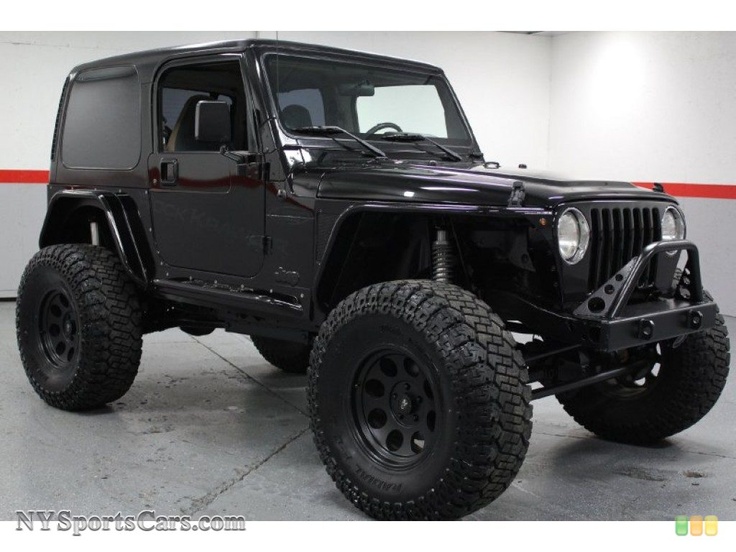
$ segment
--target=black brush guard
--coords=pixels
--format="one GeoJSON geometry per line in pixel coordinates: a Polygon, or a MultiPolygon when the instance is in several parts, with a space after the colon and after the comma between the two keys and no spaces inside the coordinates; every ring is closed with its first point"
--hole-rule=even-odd
{"type": "MultiPolygon", "coordinates": [[[[709,329],[715,325],[718,308],[702,287],[698,249],[692,242],[684,240],[651,243],[594,292],[568,316],[536,308],[536,315],[555,327],[560,343],[574,344],[540,354],[525,356],[533,381],[540,381],[533,376],[535,364],[556,355],[586,349],[609,353],[685,336],[692,333],[709,329]],[[688,259],[672,297],[629,303],[641,281],[651,282],[653,272],[666,272],[656,260],[658,254],[687,251],[688,259]]],[[[582,366],[580,377],[569,381],[550,382],[532,391],[533,400],[570,391],[620,377],[631,376],[639,369],[635,366],[623,366],[592,373],[587,366],[582,366]]],[[[674,274],[654,274],[654,282],[674,281],[674,274]]]]}
{"type": "Polygon", "coordinates": [[[572,312],[578,330],[582,330],[582,338],[586,346],[602,351],[611,352],[673,338],[708,329],[714,326],[718,309],[716,304],[703,290],[701,278],[698,249],[694,243],[685,240],[652,243],[645,247],[639,256],[634,258],[595,291],[572,312]],[[686,251],[688,256],[681,283],[673,297],[629,304],[638,284],[659,254],[686,251]]]}

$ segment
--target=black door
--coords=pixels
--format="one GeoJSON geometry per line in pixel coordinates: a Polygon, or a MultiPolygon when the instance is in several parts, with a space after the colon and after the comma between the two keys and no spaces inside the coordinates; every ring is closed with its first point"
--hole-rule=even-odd
{"type": "Polygon", "coordinates": [[[256,163],[247,164],[257,147],[248,130],[250,109],[247,102],[239,56],[218,56],[183,64],[177,64],[164,70],[157,81],[157,151],[149,160],[153,233],[159,255],[167,265],[186,269],[246,277],[255,276],[259,271],[263,262],[265,188],[256,163]],[[230,144],[200,142],[195,137],[195,116],[198,103],[204,100],[226,101],[230,107],[232,130],[230,144]],[[223,145],[242,156],[243,164],[222,154],[220,150],[223,145]]]}

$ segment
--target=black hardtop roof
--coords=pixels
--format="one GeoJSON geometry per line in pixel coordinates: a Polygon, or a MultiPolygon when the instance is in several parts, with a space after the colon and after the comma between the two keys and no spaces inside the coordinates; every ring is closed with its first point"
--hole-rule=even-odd
{"type": "Polygon", "coordinates": [[[396,65],[404,65],[431,72],[443,72],[440,68],[427,63],[409,60],[383,55],[305,43],[267,39],[245,39],[241,40],[221,41],[162,48],[131,53],[97,60],[79,65],[73,69],[71,73],[76,73],[90,69],[123,65],[135,65],[142,77],[146,73],[151,72],[162,62],[169,59],[194,55],[213,53],[239,53],[251,48],[267,51],[286,53],[296,53],[334,55],[358,60],[375,61],[396,65]]]}

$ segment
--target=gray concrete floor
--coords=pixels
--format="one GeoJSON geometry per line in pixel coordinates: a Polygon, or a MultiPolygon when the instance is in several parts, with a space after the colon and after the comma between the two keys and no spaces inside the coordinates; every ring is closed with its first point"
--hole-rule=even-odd
{"type": "MultiPolygon", "coordinates": [[[[84,414],[66,413],[47,406],[35,395],[23,372],[15,344],[14,302],[1,302],[0,307],[0,367],[4,379],[0,391],[0,520],[15,520],[15,509],[70,509],[74,515],[134,514],[144,509],[155,509],[158,515],[244,515],[247,520],[338,520],[367,519],[341,496],[325,472],[312,443],[306,414],[305,377],[283,374],[263,361],[247,338],[222,332],[195,339],[177,330],[146,336],[140,373],[130,392],[105,410],[84,414]]],[[[736,520],[736,377],[731,377],[721,400],[701,423],[654,448],[617,445],[598,439],[572,422],[553,398],[534,403],[534,428],[528,456],[515,482],[502,497],[470,518],[481,520],[670,520],[676,515],[713,514],[724,520],[736,520]]]]}

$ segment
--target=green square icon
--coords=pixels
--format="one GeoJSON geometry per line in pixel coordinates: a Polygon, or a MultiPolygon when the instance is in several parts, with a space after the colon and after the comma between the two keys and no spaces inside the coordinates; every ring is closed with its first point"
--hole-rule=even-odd
{"type": "Polygon", "coordinates": [[[688,516],[675,516],[676,530],[676,534],[679,536],[684,536],[688,535],[688,516]]]}

